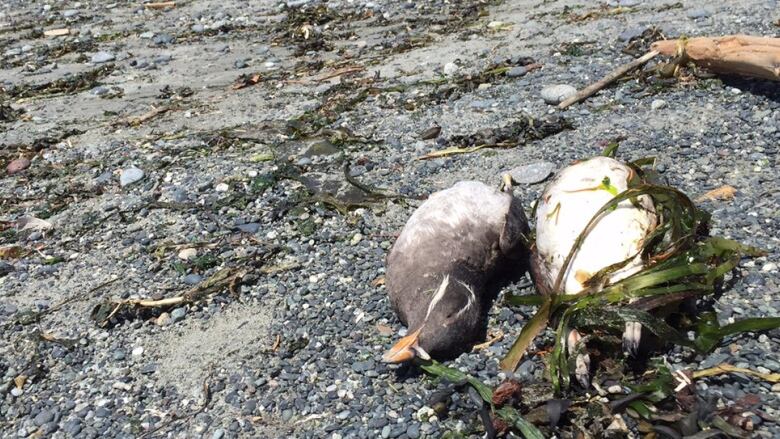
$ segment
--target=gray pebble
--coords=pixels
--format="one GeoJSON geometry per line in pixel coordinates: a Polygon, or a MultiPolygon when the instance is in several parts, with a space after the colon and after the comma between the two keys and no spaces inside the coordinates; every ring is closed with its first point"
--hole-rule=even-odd
{"type": "Polygon", "coordinates": [[[198,274],[192,273],[187,275],[183,277],[183,282],[189,285],[195,285],[201,282],[202,278],[202,276],[198,274]]]}
{"type": "Polygon", "coordinates": [[[507,71],[506,74],[507,77],[521,77],[526,75],[527,74],[527,70],[525,67],[521,66],[516,66],[507,71]]]}
{"type": "Polygon", "coordinates": [[[655,111],[665,107],[666,106],[666,102],[665,101],[660,99],[657,99],[652,101],[651,105],[651,109],[655,111]]]}
{"type": "Polygon", "coordinates": [[[55,416],[50,410],[44,409],[35,416],[34,421],[35,425],[40,427],[54,420],[55,416]]]}
{"type": "Polygon", "coordinates": [[[204,25],[200,24],[196,24],[192,26],[191,29],[194,33],[202,33],[206,30],[205,29],[204,25]]]}
{"type": "Polygon", "coordinates": [[[709,17],[711,14],[711,12],[705,9],[701,8],[697,8],[691,10],[686,13],[687,17],[691,19],[696,19],[709,17]]]}
{"type": "Polygon", "coordinates": [[[512,177],[513,181],[520,184],[533,184],[542,182],[551,175],[555,167],[554,163],[543,161],[545,162],[537,162],[515,168],[509,171],[509,173],[512,177]]]}
{"type": "Polygon", "coordinates": [[[186,309],[181,307],[173,309],[170,314],[171,316],[172,322],[177,322],[181,320],[185,317],[186,313],[186,309]]]}
{"type": "Polygon", "coordinates": [[[120,186],[124,187],[139,181],[144,177],[144,173],[141,169],[134,167],[123,169],[120,175],[120,186]]]}
{"type": "Polygon", "coordinates": [[[102,51],[96,53],[92,55],[90,59],[93,64],[97,64],[109,62],[115,60],[115,55],[111,53],[102,51]]]}
{"type": "Polygon", "coordinates": [[[577,93],[577,89],[570,85],[566,84],[559,84],[557,85],[553,85],[543,88],[540,94],[542,98],[547,104],[556,105],[577,93]]]}
{"type": "Polygon", "coordinates": [[[212,439],[222,439],[225,435],[225,430],[221,428],[219,428],[215,430],[212,435],[212,439]]]}
{"type": "Polygon", "coordinates": [[[0,261],[0,277],[1,277],[5,276],[14,271],[14,266],[9,263],[2,261],[0,261]]]}
{"type": "Polygon", "coordinates": [[[260,227],[260,223],[246,223],[248,224],[244,224],[236,226],[238,230],[239,230],[244,233],[254,234],[257,233],[260,227]]]}

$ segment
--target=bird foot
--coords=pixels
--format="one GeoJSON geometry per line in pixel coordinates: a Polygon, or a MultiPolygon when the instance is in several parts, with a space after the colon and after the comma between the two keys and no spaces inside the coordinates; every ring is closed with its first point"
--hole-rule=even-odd
{"type": "Polygon", "coordinates": [[[622,339],[623,343],[623,350],[626,355],[633,356],[637,353],[641,338],[642,325],[638,322],[626,322],[622,339]]]}

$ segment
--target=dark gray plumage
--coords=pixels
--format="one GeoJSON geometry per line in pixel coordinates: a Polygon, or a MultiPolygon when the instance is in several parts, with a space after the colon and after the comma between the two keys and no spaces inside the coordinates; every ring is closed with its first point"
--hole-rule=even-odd
{"type": "Polygon", "coordinates": [[[528,232],[527,220],[519,200],[511,194],[511,185],[503,192],[479,182],[465,181],[431,195],[411,216],[393,247],[387,259],[386,285],[392,306],[401,320],[409,329],[409,334],[396,344],[385,356],[386,361],[396,362],[408,360],[415,356],[442,358],[452,357],[467,350],[484,335],[484,318],[492,299],[487,287],[499,271],[509,267],[522,270],[522,260],[526,254],[524,235],[528,232]]]}

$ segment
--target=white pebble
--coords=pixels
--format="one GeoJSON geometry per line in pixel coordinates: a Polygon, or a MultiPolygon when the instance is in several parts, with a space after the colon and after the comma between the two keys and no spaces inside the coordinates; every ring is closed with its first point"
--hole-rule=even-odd
{"type": "Polygon", "coordinates": [[[657,110],[662,108],[666,106],[666,102],[665,101],[660,99],[657,99],[652,101],[651,105],[651,109],[653,110],[657,110]]]}
{"type": "Polygon", "coordinates": [[[229,185],[225,183],[220,183],[215,186],[215,190],[218,192],[225,192],[229,190],[229,185]]]}
{"type": "Polygon", "coordinates": [[[356,245],[363,239],[363,235],[359,233],[356,233],[351,240],[351,245],[356,245]]]}
{"type": "Polygon", "coordinates": [[[183,260],[189,260],[195,258],[197,255],[197,249],[193,248],[185,248],[187,249],[183,249],[178,253],[178,257],[183,260]]]}
{"type": "Polygon", "coordinates": [[[131,356],[137,357],[142,355],[144,351],[144,348],[139,346],[139,347],[134,348],[131,353],[133,355],[131,356]]]}
{"type": "Polygon", "coordinates": [[[443,72],[445,75],[450,76],[454,75],[458,71],[458,67],[455,63],[451,62],[444,64],[443,72]]]}
{"type": "Polygon", "coordinates": [[[762,270],[762,271],[766,272],[775,271],[777,270],[777,264],[773,263],[774,262],[770,262],[763,265],[762,270]]]}

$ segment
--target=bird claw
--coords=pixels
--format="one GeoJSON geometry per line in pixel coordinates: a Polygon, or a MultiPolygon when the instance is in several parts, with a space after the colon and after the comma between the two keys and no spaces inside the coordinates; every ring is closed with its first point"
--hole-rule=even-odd
{"type": "Polygon", "coordinates": [[[586,352],[585,354],[578,354],[575,360],[575,376],[578,381],[583,388],[588,389],[590,386],[590,377],[589,373],[590,367],[590,360],[589,356],[586,352]]]}
{"type": "MultiPolygon", "coordinates": [[[[574,374],[579,383],[586,389],[590,387],[590,377],[589,373],[590,369],[590,358],[588,352],[578,352],[575,358],[575,369],[574,374]]],[[[579,350],[577,345],[581,343],[582,337],[576,329],[572,329],[567,336],[567,349],[570,355],[572,355],[579,350]]]]}
{"type": "Polygon", "coordinates": [[[623,343],[623,350],[626,355],[633,356],[637,353],[641,338],[642,325],[638,322],[626,322],[622,339],[623,343]]]}

